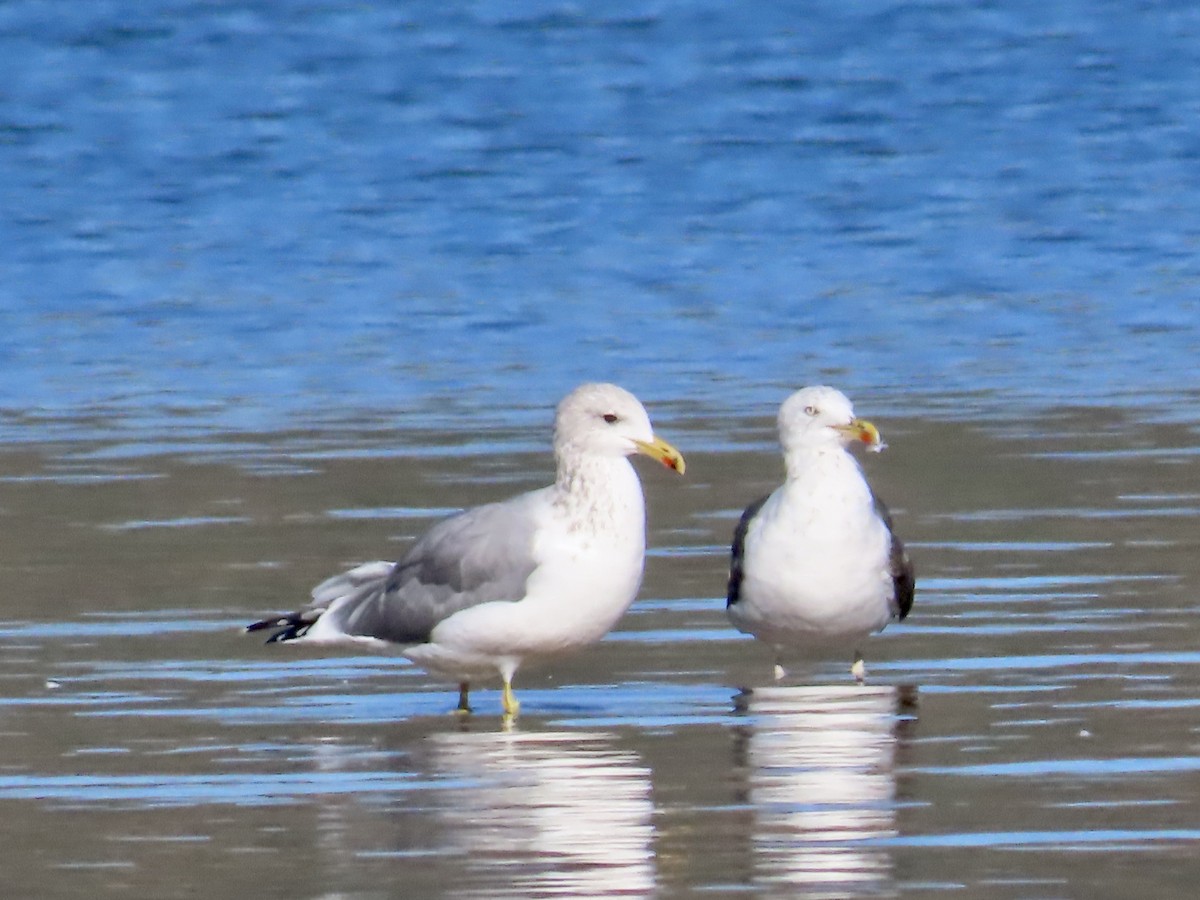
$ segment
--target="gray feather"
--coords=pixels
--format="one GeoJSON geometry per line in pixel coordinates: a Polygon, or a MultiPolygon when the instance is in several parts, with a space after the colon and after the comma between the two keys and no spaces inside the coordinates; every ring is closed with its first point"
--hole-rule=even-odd
{"type": "Polygon", "coordinates": [[[312,606],[290,617],[256,623],[256,627],[288,626],[289,632],[273,639],[286,640],[303,635],[320,614],[333,618],[331,624],[347,635],[369,637],[401,644],[427,642],[433,629],[448,617],[472,606],[495,601],[516,602],[525,596],[527,580],[537,566],[533,556],[534,518],[534,495],[524,495],[507,502],[477,507],[438,523],[419,539],[399,563],[371,562],[329,579],[314,588],[312,606]]]}

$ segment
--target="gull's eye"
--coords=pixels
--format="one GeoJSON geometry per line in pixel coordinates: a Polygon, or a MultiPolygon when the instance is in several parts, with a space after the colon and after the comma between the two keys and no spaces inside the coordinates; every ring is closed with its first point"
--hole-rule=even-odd
{"type": "Polygon", "coordinates": [[[608,424],[614,424],[619,421],[619,417],[615,414],[611,413],[603,414],[603,420],[608,424]]]}
{"type": "Polygon", "coordinates": [[[815,406],[809,405],[804,408],[804,413],[811,417],[815,416],[819,412],[815,406]]]}

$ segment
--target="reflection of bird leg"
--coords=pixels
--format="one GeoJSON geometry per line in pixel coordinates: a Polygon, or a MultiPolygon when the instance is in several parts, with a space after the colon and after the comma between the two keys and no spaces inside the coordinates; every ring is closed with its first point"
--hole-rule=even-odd
{"type": "Polygon", "coordinates": [[[735,713],[743,714],[749,711],[753,691],[748,688],[741,688],[733,698],[733,709],[735,713]]]}
{"type": "Polygon", "coordinates": [[[854,677],[857,683],[861,684],[865,683],[866,675],[866,667],[861,652],[856,649],[854,655],[854,660],[851,669],[851,673],[854,677]]]}
{"type": "Polygon", "coordinates": [[[505,715],[515,717],[519,710],[520,705],[513,693],[511,685],[511,681],[509,677],[505,677],[503,682],[502,701],[502,705],[505,715]]]}
{"type": "Polygon", "coordinates": [[[459,701],[455,713],[461,715],[466,715],[472,712],[468,699],[469,691],[469,682],[464,681],[459,683],[459,701]]]}

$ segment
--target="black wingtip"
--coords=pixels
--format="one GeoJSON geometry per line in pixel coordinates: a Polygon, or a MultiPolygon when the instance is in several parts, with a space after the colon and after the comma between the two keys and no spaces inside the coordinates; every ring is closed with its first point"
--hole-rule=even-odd
{"type": "Polygon", "coordinates": [[[916,579],[914,566],[904,545],[895,532],[892,517],[886,505],[872,492],[876,510],[888,531],[891,541],[889,560],[889,567],[893,582],[893,597],[897,619],[903,621],[911,611],[914,602],[916,579]]]}
{"type": "Polygon", "coordinates": [[[288,641],[302,636],[311,625],[312,621],[304,621],[296,616],[290,616],[278,617],[261,620],[245,626],[245,633],[251,633],[271,629],[280,629],[266,639],[265,644],[288,641]]]}
{"type": "Polygon", "coordinates": [[[910,612],[914,601],[916,581],[915,568],[903,543],[893,532],[891,536],[891,542],[889,566],[893,582],[893,595],[898,620],[904,620],[910,612]]]}

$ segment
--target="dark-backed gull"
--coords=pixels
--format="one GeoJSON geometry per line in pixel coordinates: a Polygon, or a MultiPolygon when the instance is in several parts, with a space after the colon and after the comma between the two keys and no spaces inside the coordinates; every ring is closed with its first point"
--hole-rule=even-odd
{"type": "Polygon", "coordinates": [[[913,566],[882,502],[874,495],[849,447],[858,442],[875,451],[884,446],[874,425],[855,416],[850,400],[833,387],[807,387],[791,395],[780,407],[778,425],[786,469],[784,485],[747,507],[734,532],[726,609],[734,626],[768,644],[775,654],[775,678],[784,677],[783,658],[788,651],[811,652],[839,647],[854,651],[853,673],[861,681],[865,671],[858,645],[864,637],[907,615],[913,602],[915,582],[913,566]]]}

